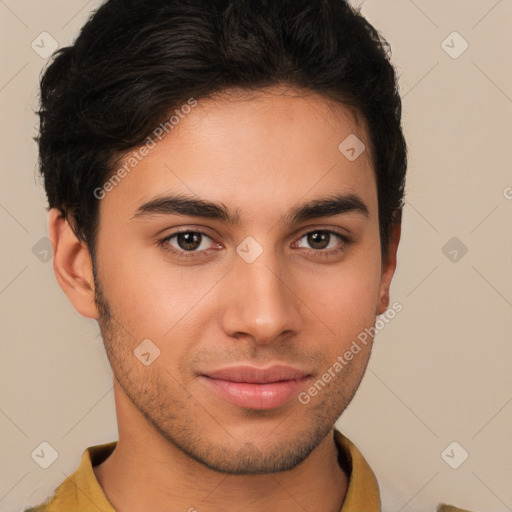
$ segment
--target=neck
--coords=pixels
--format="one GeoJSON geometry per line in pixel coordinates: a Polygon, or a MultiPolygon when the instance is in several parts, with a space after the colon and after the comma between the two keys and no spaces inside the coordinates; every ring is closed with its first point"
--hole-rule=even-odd
{"type": "Polygon", "coordinates": [[[94,468],[94,473],[106,496],[117,512],[130,512],[148,510],[180,510],[194,512],[216,512],[220,510],[238,510],[242,503],[244,512],[255,512],[268,509],[277,512],[339,512],[347,491],[348,479],[338,463],[338,450],[331,431],[310,455],[307,459],[291,470],[278,473],[258,475],[232,475],[216,472],[193,460],[163,438],[147,436],[134,438],[119,436],[117,447],[108,459],[94,468]]]}

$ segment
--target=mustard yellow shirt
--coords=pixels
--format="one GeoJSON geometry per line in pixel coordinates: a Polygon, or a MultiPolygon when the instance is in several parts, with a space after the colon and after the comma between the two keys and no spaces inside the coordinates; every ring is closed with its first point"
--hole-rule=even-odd
{"type": "MultiPolygon", "coordinates": [[[[104,461],[113,451],[117,444],[117,440],[109,443],[89,447],[82,453],[80,466],[58,486],[53,495],[43,503],[33,508],[27,509],[23,512],[116,512],[112,505],[105,495],[94,474],[93,467],[104,461]]],[[[340,452],[340,463],[349,475],[349,483],[347,493],[340,512],[382,512],[378,485],[375,475],[361,453],[353,443],[335,428],[334,437],[340,452]]],[[[450,506],[441,505],[436,512],[470,512],[450,506]]]]}

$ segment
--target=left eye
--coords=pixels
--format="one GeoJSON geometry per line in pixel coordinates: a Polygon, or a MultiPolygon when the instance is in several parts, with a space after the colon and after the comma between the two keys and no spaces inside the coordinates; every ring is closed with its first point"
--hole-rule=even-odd
{"type": "Polygon", "coordinates": [[[307,244],[309,244],[311,249],[322,250],[329,249],[333,248],[337,246],[340,240],[345,242],[345,239],[342,235],[332,231],[324,230],[318,230],[316,231],[312,231],[305,234],[299,239],[300,247],[303,247],[301,240],[306,239],[307,244]],[[335,243],[331,245],[331,241],[333,241],[333,238],[335,243]]]}

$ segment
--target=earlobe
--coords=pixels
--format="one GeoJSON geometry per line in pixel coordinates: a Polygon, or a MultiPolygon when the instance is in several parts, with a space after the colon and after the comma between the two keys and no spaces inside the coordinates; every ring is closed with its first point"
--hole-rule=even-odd
{"type": "Polygon", "coordinates": [[[390,300],[389,292],[392,279],[396,268],[397,260],[397,252],[401,234],[401,212],[396,215],[394,223],[390,234],[390,238],[387,253],[387,258],[383,261],[382,266],[381,281],[379,293],[379,298],[377,311],[377,315],[383,314],[388,309],[390,300]]]}
{"type": "Polygon", "coordinates": [[[83,316],[94,319],[100,317],[94,299],[94,282],[91,258],[86,244],[80,241],[76,236],[69,222],[60,211],[54,208],[48,212],[48,230],[53,252],[53,267],[58,283],[71,302],[74,308],[83,316]]]}

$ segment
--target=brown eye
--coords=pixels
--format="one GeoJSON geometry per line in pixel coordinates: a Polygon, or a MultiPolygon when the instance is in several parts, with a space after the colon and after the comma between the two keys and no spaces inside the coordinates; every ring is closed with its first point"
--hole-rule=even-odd
{"type": "Polygon", "coordinates": [[[202,235],[196,232],[183,232],[185,233],[180,233],[176,235],[176,241],[179,247],[186,251],[192,251],[196,249],[200,246],[202,235]]]}
{"type": "Polygon", "coordinates": [[[187,252],[191,256],[198,255],[199,253],[203,253],[213,245],[213,241],[209,236],[202,232],[198,231],[180,231],[182,232],[177,232],[163,239],[159,243],[164,249],[178,256],[187,256],[187,252]]]}
{"type": "MultiPolygon", "coordinates": [[[[334,248],[340,240],[345,241],[346,239],[342,235],[332,231],[324,230],[317,230],[309,232],[302,236],[300,240],[305,239],[307,244],[311,248],[317,250],[322,250],[334,248]]],[[[304,247],[303,242],[301,242],[299,246],[304,247]]]]}
{"type": "Polygon", "coordinates": [[[342,254],[349,248],[353,241],[346,235],[333,230],[325,229],[317,229],[306,233],[296,242],[294,243],[295,247],[304,248],[306,252],[317,258],[332,258],[342,254]]]}
{"type": "Polygon", "coordinates": [[[306,234],[308,243],[312,248],[317,249],[324,249],[327,247],[331,237],[331,235],[323,231],[317,231],[306,234]]]}

